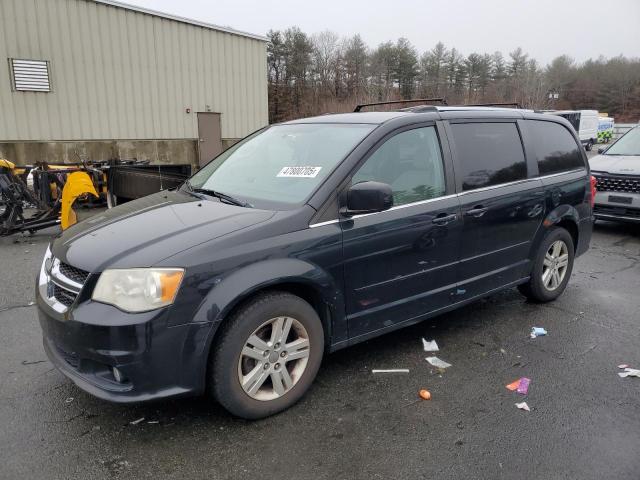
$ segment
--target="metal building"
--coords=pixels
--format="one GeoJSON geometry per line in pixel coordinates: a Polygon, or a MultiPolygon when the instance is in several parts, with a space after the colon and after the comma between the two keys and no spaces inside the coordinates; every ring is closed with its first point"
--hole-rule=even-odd
{"type": "Polygon", "coordinates": [[[215,154],[268,122],[266,43],[265,37],[106,0],[0,0],[0,61],[6,65],[0,68],[0,156],[21,165],[42,160],[53,162],[77,162],[79,157],[95,160],[139,158],[161,163],[203,163],[215,154]]]}

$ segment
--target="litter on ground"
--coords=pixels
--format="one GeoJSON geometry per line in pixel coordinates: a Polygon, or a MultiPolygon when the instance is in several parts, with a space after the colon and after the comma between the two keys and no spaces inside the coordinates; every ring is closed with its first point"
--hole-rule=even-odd
{"type": "Polygon", "coordinates": [[[521,394],[525,395],[528,393],[528,389],[531,381],[529,378],[524,377],[520,379],[520,381],[518,387],[516,391],[521,394]]]}
{"type": "Polygon", "coordinates": [[[140,423],[145,420],[145,417],[142,417],[138,419],[130,422],[131,425],[136,425],[140,423]]]}
{"type": "Polygon", "coordinates": [[[518,387],[520,382],[520,379],[517,380],[507,385],[506,386],[507,389],[511,391],[515,391],[518,387]]]}
{"type": "Polygon", "coordinates": [[[422,337],[423,347],[425,352],[432,352],[439,351],[438,345],[437,344],[435,340],[427,341],[423,338],[422,337]]]}
{"type": "Polygon", "coordinates": [[[617,366],[619,367],[617,368],[622,369],[629,368],[629,365],[627,364],[622,364],[617,366]]]}
{"type": "Polygon", "coordinates": [[[530,411],[530,409],[526,402],[522,402],[520,403],[515,403],[515,406],[519,409],[524,410],[528,412],[530,411]]]}
{"type": "Polygon", "coordinates": [[[528,393],[528,389],[531,382],[530,378],[523,377],[507,385],[506,384],[506,388],[511,391],[516,391],[521,394],[525,395],[528,393]]]}
{"type": "Polygon", "coordinates": [[[69,397],[65,400],[65,404],[66,402],[67,404],[73,402],[74,398],[73,397],[69,397]]]}
{"type": "Polygon", "coordinates": [[[424,400],[430,400],[431,398],[431,394],[428,390],[424,389],[421,389],[419,392],[419,396],[424,400]]]}
{"type": "Polygon", "coordinates": [[[531,338],[535,338],[539,336],[543,336],[547,335],[547,330],[541,327],[532,327],[532,330],[530,336],[531,338]]]}
{"type": "Polygon", "coordinates": [[[425,360],[433,366],[437,368],[445,369],[452,366],[452,365],[434,356],[430,356],[432,357],[426,357],[425,360]]]}
{"type": "Polygon", "coordinates": [[[638,369],[626,368],[625,367],[624,372],[619,372],[618,375],[623,378],[627,377],[632,376],[640,378],[640,370],[638,369]]]}
{"type": "Polygon", "coordinates": [[[372,373],[376,374],[377,373],[409,373],[409,369],[374,369],[373,368],[372,373]]]}

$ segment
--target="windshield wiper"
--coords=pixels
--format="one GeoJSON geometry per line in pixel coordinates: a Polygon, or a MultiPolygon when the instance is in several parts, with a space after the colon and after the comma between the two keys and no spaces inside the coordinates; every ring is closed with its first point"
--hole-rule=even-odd
{"type": "Polygon", "coordinates": [[[193,192],[199,193],[215,197],[226,203],[239,206],[248,208],[252,208],[252,205],[227,194],[213,190],[204,188],[195,188],[191,187],[193,192]]]}
{"type": "Polygon", "coordinates": [[[198,194],[202,194],[215,197],[227,203],[247,208],[254,208],[251,204],[238,199],[230,195],[210,189],[193,187],[188,179],[184,183],[184,184],[189,192],[193,194],[199,198],[201,198],[198,194]]]}
{"type": "Polygon", "coordinates": [[[186,189],[189,193],[197,198],[202,199],[204,199],[202,195],[196,193],[193,186],[191,184],[189,180],[186,180],[180,188],[182,191],[182,187],[186,187],[186,189]]]}

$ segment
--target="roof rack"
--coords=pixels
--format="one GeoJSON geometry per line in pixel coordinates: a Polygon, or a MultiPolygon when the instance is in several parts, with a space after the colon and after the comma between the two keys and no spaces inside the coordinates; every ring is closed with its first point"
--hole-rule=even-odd
{"type": "Polygon", "coordinates": [[[462,106],[483,107],[513,107],[517,109],[522,109],[521,105],[517,102],[503,102],[501,103],[493,103],[471,104],[465,104],[462,106]]]}
{"type": "Polygon", "coordinates": [[[356,112],[360,112],[362,108],[371,106],[384,105],[396,104],[411,103],[422,103],[427,104],[431,103],[436,102],[440,103],[444,105],[448,105],[444,98],[441,97],[439,98],[412,99],[408,100],[386,101],[361,104],[356,105],[353,111],[356,112]]]}
{"type": "Polygon", "coordinates": [[[417,105],[419,106],[415,106],[403,108],[399,109],[399,111],[406,112],[419,113],[439,111],[439,107],[438,106],[430,105],[417,105]]]}

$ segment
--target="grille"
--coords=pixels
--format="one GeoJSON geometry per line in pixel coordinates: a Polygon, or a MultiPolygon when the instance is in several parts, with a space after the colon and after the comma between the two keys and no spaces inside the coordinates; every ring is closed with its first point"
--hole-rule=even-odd
{"type": "Polygon", "coordinates": [[[618,207],[604,206],[596,205],[594,208],[594,214],[607,214],[609,215],[636,218],[640,221],[640,209],[618,207]]]}
{"type": "Polygon", "coordinates": [[[52,262],[55,267],[50,270],[51,279],[48,288],[48,296],[64,306],[68,309],[73,305],[89,275],[89,272],[83,270],[62,262],[52,257],[52,262]]]}
{"type": "Polygon", "coordinates": [[[597,176],[597,182],[596,187],[598,191],[634,193],[640,193],[640,177],[636,176],[597,176]]]}
{"type": "Polygon", "coordinates": [[[77,294],[61,287],[54,283],[53,286],[53,295],[56,300],[67,307],[71,306],[75,300],[77,296],[77,294]]]}
{"type": "Polygon", "coordinates": [[[84,284],[89,274],[90,273],[67,264],[60,262],[59,267],[60,273],[66,277],[80,284],[84,284]]]}

